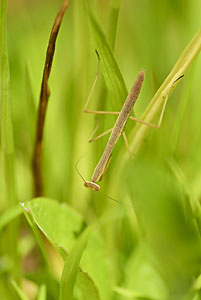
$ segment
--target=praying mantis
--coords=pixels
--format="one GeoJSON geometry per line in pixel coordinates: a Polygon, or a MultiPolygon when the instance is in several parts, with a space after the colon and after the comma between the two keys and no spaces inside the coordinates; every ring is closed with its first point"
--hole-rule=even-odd
{"type": "Polygon", "coordinates": [[[87,109],[89,103],[96,84],[99,73],[100,65],[100,58],[97,52],[98,60],[98,70],[95,78],[90,92],[87,100],[83,109],[85,113],[102,114],[118,115],[118,116],[113,128],[110,129],[98,136],[89,141],[93,141],[111,132],[107,143],[104,151],[97,165],[94,170],[91,181],[84,181],[84,186],[91,189],[95,191],[99,191],[100,189],[98,182],[102,180],[106,172],[110,162],[112,155],[112,151],[120,136],[122,135],[127,149],[131,153],[129,148],[128,141],[124,129],[128,119],[135,121],[153,128],[159,128],[161,124],[163,117],[169,94],[175,83],[185,75],[183,75],[174,80],[171,86],[169,91],[166,96],[164,102],[159,119],[158,124],[152,124],[136,118],[134,116],[130,116],[133,107],[137,100],[141,90],[145,75],[145,73],[142,69],[139,73],[124,103],[120,112],[95,111],[87,109]]]}

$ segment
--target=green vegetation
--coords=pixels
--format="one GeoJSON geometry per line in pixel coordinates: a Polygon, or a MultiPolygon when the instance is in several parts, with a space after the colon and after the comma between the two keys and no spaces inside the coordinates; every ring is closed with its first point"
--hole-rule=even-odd
{"type": "Polygon", "coordinates": [[[201,48],[200,16],[201,4],[199,0],[186,1],[88,0],[71,0],[63,18],[57,39],[53,62],[48,84],[50,92],[42,141],[41,171],[42,177],[40,192],[35,191],[32,166],[37,128],[37,113],[46,52],[51,30],[62,1],[14,1],[0,0],[0,200],[0,299],[20,300],[118,300],[141,299],[164,300],[201,300],[201,207],[201,100],[201,61],[199,55],[201,48]],[[83,113],[83,108],[91,88],[97,69],[96,48],[100,56],[100,75],[89,106],[91,110],[119,111],[140,69],[146,69],[145,81],[139,98],[134,108],[134,115],[138,118],[157,124],[165,97],[169,97],[161,127],[154,129],[129,120],[126,128],[129,144],[135,156],[132,161],[121,137],[115,147],[111,162],[100,186],[103,194],[84,188],[82,179],[76,171],[76,166],[85,180],[89,180],[107,142],[108,135],[92,143],[87,142],[98,122],[98,134],[112,127],[116,118],[111,115],[96,115],[83,113]],[[172,83],[183,74],[183,79],[177,81],[172,90],[172,83]],[[110,198],[118,199],[122,204],[115,202],[110,198]]]}

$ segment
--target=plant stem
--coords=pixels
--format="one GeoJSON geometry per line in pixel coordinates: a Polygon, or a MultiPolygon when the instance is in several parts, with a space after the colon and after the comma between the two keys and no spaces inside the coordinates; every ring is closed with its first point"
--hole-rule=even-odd
{"type": "Polygon", "coordinates": [[[36,136],[35,146],[33,156],[32,164],[34,184],[34,192],[35,196],[41,196],[43,193],[43,184],[41,167],[42,153],[42,144],[45,120],[48,102],[50,94],[48,83],[49,78],[51,70],[54,54],[56,41],[62,20],[65,12],[69,4],[69,0],[64,0],[54,22],[50,36],[47,50],[42,82],[41,86],[40,99],[38,111],[37,125],[36,136]]]}

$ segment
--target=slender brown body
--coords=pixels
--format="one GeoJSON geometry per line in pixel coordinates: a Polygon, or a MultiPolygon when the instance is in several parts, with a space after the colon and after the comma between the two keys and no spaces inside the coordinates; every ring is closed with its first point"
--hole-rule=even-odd
{"type": "Polygon", "coordinates": [[[120,113],[116,121],[112,131],[109,138],[108,142],[101,158],[94,171],[92,178],[92,182],[96,182],[101,180],[104,175],[111,158],[112,153],[113,149],[125,126],[130,114],[133,107],[139,95],[144,79],[144,75],[145,75],[144,71],[140,71],[134,83],[130,92],[127,97],[120,113]]]}

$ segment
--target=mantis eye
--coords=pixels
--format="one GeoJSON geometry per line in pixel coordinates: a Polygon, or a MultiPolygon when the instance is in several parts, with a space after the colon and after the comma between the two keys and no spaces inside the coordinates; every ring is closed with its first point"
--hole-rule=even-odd
{"type": "Polygon", "coordinates": [[[95,191],[99,191],[100,190],[100,186],[97,184],[91,181],[85,181],[84,184],[84,186],[91,189],[95,191]]]}

